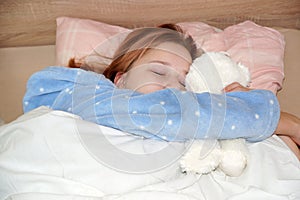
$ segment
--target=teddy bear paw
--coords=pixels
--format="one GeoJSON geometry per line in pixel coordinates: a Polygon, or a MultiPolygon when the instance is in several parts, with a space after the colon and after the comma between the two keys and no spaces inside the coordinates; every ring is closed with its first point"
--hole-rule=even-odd
{"type": "Polygon", "coordinates": [[[210,150],[204,151],[204,146],[203,141],[194,141],[194,142],[188,150],[186,154],[181,158],[180,163],[180,164],[182,171],[200,174],[205,174],[209,173],[217,168],[220,162],[221,155],[220,148],[218,147],[214,147],[212,146],[210,150]]]}
{"type": "Polygon", "coordinates": [[[224,151],[222,156],[221,156],[219,168],[227,175],[235,177],[240,176],[246,167],[247,163],[247,158],[244,153],[240,151],[236,151],[228,150],[229,151],[224,151]]]}

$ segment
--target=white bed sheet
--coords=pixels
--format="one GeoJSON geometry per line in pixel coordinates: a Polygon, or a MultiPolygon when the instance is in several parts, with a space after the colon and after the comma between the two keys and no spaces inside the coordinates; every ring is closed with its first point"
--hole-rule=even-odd
{"type": "MultiPolygon", "coordinates": [[[[250,154],[250,160],[244,173],[239,177],[228,177],[218,170],[206,175],[182,174],[177,159],[169,165],[164,164],[164,168],[146,173],[133,173],[117,170],[100,160],[98,154],[117,161],[115,166],[120,166],[120,157],[113,151],[107,151],[103,149],[103,137],[98,134],[100,128],[107,140],[118,145],[122,150],[134,153],[151,153],[160,148],[164,148],[167,143],[149,140],[143,140],[110,128],[100,126],[82,120],[77,116],[61,111],[53,111],[45,107],[41,107],[26,114],[9,124],[0,127],[0,199],[81,199],[162,199],[203,199],[207,200],[226,199],[234,200],[261,199],[267,200],[300,199],[300,163],[284,143],[276,135],[260,143],[247,143],[250,154]]],[[[175,151],[174,157],[183,150],[186,144],[174,143],[171,149],[175,151]]],[[[125,166],[135,161],[124,157],[121,163],[125,166]]],[[[136,163],[137,167],[156,166],[152,163],[136,163]]],[[[157,163],[162,163],[165,156],[156,159],[157,163]]],[[[155,162],[152,157],[149,162],[155,162]]]]}

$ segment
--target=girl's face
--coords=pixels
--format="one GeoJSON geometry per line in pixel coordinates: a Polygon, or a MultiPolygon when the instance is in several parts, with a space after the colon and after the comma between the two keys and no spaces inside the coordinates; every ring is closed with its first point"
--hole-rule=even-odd
{"type": "Polygon", "coordinates": [[[186,48],[176,43],[166,42],[158,46],[154,49],[149,50],[139,59],[133,63],[129,71],[125,73],[117,73],[116,77],[114,81],[118,88],[122,88],[131,89],[143,93],[149,93],[167,88],[175,88],[181,90],[185,90],[185,77],[189,70],[192,60],[191,56],[186,48]]]}

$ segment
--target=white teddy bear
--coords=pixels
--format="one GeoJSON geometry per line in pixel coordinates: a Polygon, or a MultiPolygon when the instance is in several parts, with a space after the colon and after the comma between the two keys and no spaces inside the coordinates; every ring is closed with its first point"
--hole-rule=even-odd
{"type": "MultiPolygon", "coordinates": [[[[248,151],[245,143],[245,139],[233,139],[229,140],[194,140],[185,155],[181,158],[180,163],[182,171],[202,174],[206,174],[218,168],[222,170],[226,174],[230,176],[238,176],[242,174],[247,164],[248,151]]],[[[226,53],[216,52],[207,52],[200,56],[199,58],[195,59],[187,76],[186,79],[187,90],[189,90],[197,93],[206,92],[221,94],[224,87],[234,82],[239,82],[241,85],[246,86],[250,83],[250,74],[248,68],[239,63],[235,63],[226,53]]]]}

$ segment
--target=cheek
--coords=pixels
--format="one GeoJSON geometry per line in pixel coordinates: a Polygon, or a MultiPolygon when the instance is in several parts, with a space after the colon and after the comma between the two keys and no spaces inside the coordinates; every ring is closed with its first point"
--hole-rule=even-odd
{"type": "Polygon", "coordinates": [[[136,90],[139,84],[143,83],[141,81],[143,80],[139,77],[141,76],[135,76],[132,74],[127,74],[129,75],[125,77],[124,80],[125,85],[126,89],[129,89],[136,90]]]}
{"type": "Polygon", "coordinates": [[[144,85],[144,86],[137,89],[138,92],[143,93],[145,94],[150,93],[164,89],[165,87],[161,85],[155,84],[147,84],[149,85],[144,85]]]}
{"type": "Polygon", "coordinates": [[[147,79],[143,79],[138,81],[133,82],[129,82],[126,84],[126,88],[136,90],[143,93],[147,93],[163,89],[165,84],[162,83],[157,81],[147,79]]]}
{"type": "Polygon", "coordinates": [[[160,78],[155,77],[148,74],[144,74],[143,76],[134,77],[128,76],[124,79],[125,87],[125,88],[137,91],[143,93],[150,93],[156,91],[161,90],[165,88],[164,80],[160,78]]]}

